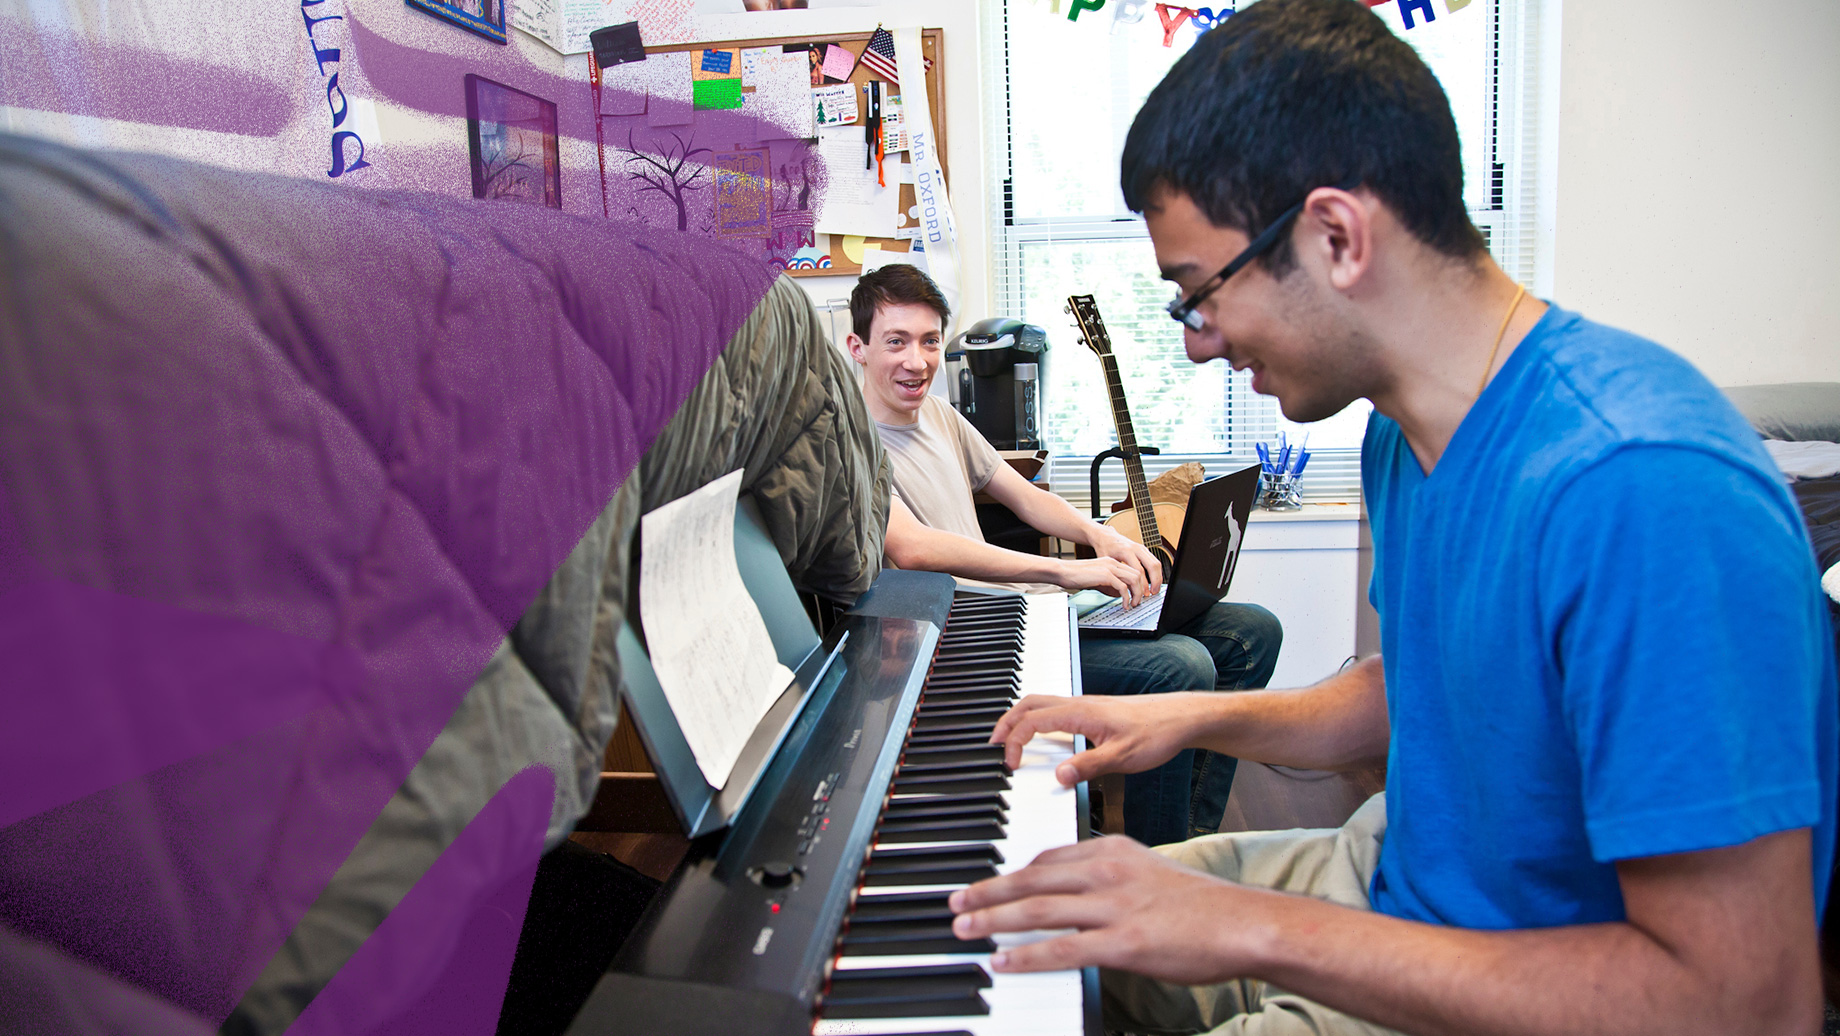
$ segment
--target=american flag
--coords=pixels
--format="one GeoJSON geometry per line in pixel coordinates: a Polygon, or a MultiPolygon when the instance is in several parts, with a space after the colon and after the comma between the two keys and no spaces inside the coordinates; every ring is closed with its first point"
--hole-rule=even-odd
{"type": "Polygon", "coordinates": [[[871,37],[860,58],[861,63],[866,66],[873,72],[896,87],[899,87],[897,71],[895,43],[892,34],[884,28],[878,27],[871,37]]]}

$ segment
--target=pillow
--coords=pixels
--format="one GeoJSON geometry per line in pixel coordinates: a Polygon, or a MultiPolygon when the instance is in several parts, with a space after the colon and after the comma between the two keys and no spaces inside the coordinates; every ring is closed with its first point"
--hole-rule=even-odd
{"type": "Polygon", "coordinates": [[[1732,387],[1723,390],[1729,399],[1764,438],[1794,441],[1819,440],[1840,442],[1840,382],[1806,382],[1800,383],[1732,387]]]}

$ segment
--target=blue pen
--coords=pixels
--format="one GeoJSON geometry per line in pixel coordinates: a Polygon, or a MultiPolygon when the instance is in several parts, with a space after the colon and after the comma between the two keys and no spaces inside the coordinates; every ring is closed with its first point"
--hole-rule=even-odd
{"type": "Polygon", "coordinates": [[[1254,444],[1260,461],[1262,471],[1269,474],[1273,472],[1268,449],[1266,443],[1259,442],[1254,444]]]}
{"type": "Polygon", "coordinates": [[[1280,454],[1276,462],[1277,468],[1279,472],[1284,472],[1287,468],[1291,452],[1291,446],[1283,443],[1280,454]]]}
{"type": "Polygon", "coordinates": [[[1306,465],[1311,455],[1307,449],[1300,449],[1298,457],[1295,466],[1292,472],[1293,477],[1300,476],[1303,472],[1306,465]]]}

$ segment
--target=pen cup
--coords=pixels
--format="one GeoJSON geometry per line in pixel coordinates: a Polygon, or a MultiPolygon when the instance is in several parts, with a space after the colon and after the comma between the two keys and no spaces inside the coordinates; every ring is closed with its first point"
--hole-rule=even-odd
{"type": "Polygon", "coordinates": [[[1261,483],[1259,499],[1259,507],[1271,511],[1296,510],[1302,507],[1298,484],[1301,476],[1295,474],[1266,472],[1261,474],[1261,483]]]}

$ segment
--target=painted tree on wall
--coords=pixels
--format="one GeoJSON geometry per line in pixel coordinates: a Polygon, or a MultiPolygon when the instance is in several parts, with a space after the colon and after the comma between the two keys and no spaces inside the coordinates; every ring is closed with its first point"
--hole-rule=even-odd
{"type": "Polygon", "coordinates": [[[672,143],[661,148],[659,155],[637,148],[633,131],[629,130],[628,145],[619,149],[627,154],[627,167],[631,178],[645,184],[639,191],[655,191],[666,197],[676,207],[679,232],[688,230],[688,212],[685,199],[687,193],[705,185],[707,166],[692,161],[697,154],[712,155],[711,148],[694,147],[694,133],[687,138],[678,132],[670,133],[672,143]]]}

